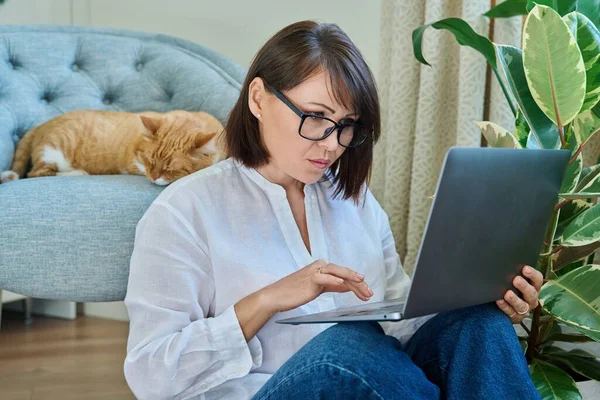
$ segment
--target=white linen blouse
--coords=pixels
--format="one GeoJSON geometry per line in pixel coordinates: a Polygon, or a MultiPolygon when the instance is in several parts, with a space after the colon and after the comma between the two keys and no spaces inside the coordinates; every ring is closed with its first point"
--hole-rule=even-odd
{"type": "MultiPolygon", "coordinates": [[[[319,258],[361,272],[374,294],[369,302],[406,296],[411,281],[401,266],[390,229],[388,217],[367,188],[358,206],[351,200],[333,199],[334,188],[327,178],[304,187],[306,215],[311,252],[305,246],[282,187],[272,183],[255,170],[232,159],[228,159],[179,180],[167,187],[149,207],[137,225],[125,303],[131,320],[124,369],[126,379],[134,394],[141,399],[247,399],[253,396],[278,368],[305,344],[331,324],[282,325],[274,320],[365,303],[353,293],[324,293],[315,300],[293,310],[277,314],[267,322],[254,338],[246,342],[234,310],[234,304],[246,296],[306,266],[319,258]]],[[[405,342],[425,320],[415,319],[393,323],[382,323],[386,332],[405,342]]]]}

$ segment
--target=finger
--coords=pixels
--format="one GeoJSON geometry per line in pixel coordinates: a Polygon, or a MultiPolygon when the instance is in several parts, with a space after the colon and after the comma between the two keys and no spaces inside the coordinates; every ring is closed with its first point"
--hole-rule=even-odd
{"type": "Polygon", "coordinates": [[[319,273],[314,273],[312,277],[313,282],[319,285],[326,286],[343,287],[348,289],[344,283],[344,279],[329,274],[319,273]]]}
{"type": "Polygon", "coordinates": [[[504,300],[500,300],[496,301],[497,306],[510,318],[512,319],[518,315],[513,307],[504,300]]]}
{"type": "Polygon", "coordinates": [[[369,300],[370,296],[368,295],[368,291],[366,294],[357,286],[361,284],[359,284],[346,280],[344,280],[344,286],[350,291],[354,292],[355,295],[360,299],[364,301],[365,301],[369,300]]]}
{"type": "Polygon", "coordinates": [[[321,269],[321,273],[331,274],[349,281],[357,282],[361,282],[364,280],[364,276],[348,268],[339,266],[331,263],[325,266],[321,269]]]}
{"type": "Polygon", "coordinates": [[[530,308],[529,304],[517,296],[512,290],[508,290],[504,296],[504,300],[509,303],[512,307],[517,313],[522,313],[518,315],[521,315],[531,309],[530,308]]]}
{"type": "Polygon", "coordinates": [[[372,290],[370,289],[366,283],[367,282],[356,283],[349,281],[345,281],[345,283],[350,289],[356,293],[360,293],[362,297],[366,298],[368,301],[373,294],[372,290]]]}
{"type": "Polygon", "coordinates": [[[528,303],[531,309],[537,307],[538,297],[538,293],[534,286],[533,286],[522,277],[518,275],[513,281],[513,283],[518,290],[523,294],[523,300],[528,303]]]}
{"type": "Polygon", "coordinates": [[[325,292],[334,292],[343,293],[353,291],[358,298],[364,301],[369,300],[370,296],[364,296],[356,287],[352,286],[350,282],[329,274],[317,273],[312,275],[312,278],[315,283],[321,285],[325,292]]]}
{"type": "Polygon", "coordinates": [[[536,291],[539,293],[543,284],[543,276],[541,272],[529,266],[525,266],[522,271],[524,276],[531,280],[532,283],[536,291]]]}

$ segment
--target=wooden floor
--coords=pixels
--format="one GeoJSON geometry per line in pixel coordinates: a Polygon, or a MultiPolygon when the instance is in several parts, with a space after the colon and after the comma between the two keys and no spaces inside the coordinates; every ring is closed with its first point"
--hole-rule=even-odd
{"type": "Polygon", "coordinates": [[[123,373],[123,362],[125,357],[128,328],[128,323],[84,316],[80,316],[74,321],[49,318],[34,315],[32,324],[26,326],[23,322],[24,318],[22,313],[4,311],[0,336],[0,400],[37,400],[41,399],[54,400],[105,399],[118,400],[135,398],[126,384],[123,373]]]}

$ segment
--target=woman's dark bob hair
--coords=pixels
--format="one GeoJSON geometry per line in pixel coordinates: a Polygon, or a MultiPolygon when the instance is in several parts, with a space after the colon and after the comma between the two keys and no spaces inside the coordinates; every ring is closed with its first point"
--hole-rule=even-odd
{"type": "Polygon", "coordinates": [[[248,103],[249,85],[255,77],[263,78],[267,90],[274,88],[280,91],[290,90],[316,74],[325,71],[329,74],[334,99],[350,111],[359,114],[359,124],[370,128],[367,139],[358,147],[347,148],[342,156],[329,168],[336,187],[335,196],[342,194],[344,199],[352,198],[355,202],[359,200],[363,186],[370,178],[373,156],[373,148],[380,135],[380,110],[376,87],[373,76],[361,53],[350,39],[336,24],[301,21],[285,27],[266,42],[256,55],[250,67],[238,100],[231,112],[225,129],[226,133],[225,138],[228,155],[248,167],[256,168],[269,162],[269,154],[261,138],[257,119],[251,114],[248,103]]]}

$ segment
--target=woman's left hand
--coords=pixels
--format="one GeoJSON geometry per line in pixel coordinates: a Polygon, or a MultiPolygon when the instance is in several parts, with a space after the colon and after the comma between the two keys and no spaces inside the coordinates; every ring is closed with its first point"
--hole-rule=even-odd
{"type": "Polygon", "coordinates": [[[504,296],[504,300],[499,300],[495,302],[501,310],[508,316],[513,324],[519,323],[529,315],[530,311],[532,311],[539,305],[538,297],[543,281],[542,273],[529,266],[524,266],[522,271],[523,276],[529,279],[529,282],[521,276],[517,276],[513,281],[513,285],[522,293],[523,298],[519,298],[512,290],[508,290],[504,296]]]}

